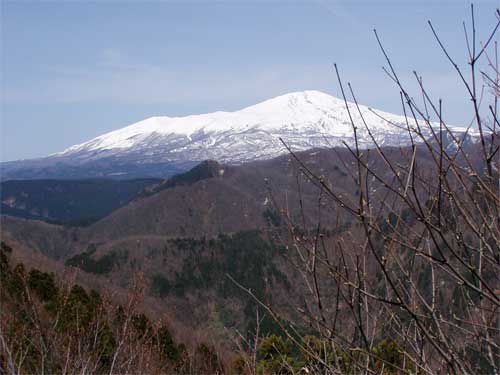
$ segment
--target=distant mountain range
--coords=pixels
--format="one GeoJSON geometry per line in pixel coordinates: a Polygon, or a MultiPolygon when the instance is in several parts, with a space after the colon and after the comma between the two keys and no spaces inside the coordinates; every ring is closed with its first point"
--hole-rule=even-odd
{"type": "MultiPolygon", "coordinates": [[[[270,159],[287,152],[280,138],[295,151],[338,146],[345,142],[351,146],[354,141],[353,131],[344,101],[316,90],[286,94],[234,112],[220,112],[182,117],[152,117],[118,130],[107,133],[82,144],[75,145],[61,152],[42,158],[1,163],[2,180],[56,178],[61,179],[100,178],[127,179],[141,177],[167,177],[189,169],[201,161],[211,159],[227,164],[239,164],[250,161],[270,159]]],[[[404,117],[376,110],[360,105],[358,110],[354,103],[349,103],[351,115],[358,126],[358,138],[361,146],[366,148],[374,146],[372,139],[362,124],[362,116],[376,141],[383,146],[404,146],[409,144],[410,138],[406,129],[406,121],[404,117]]],[[[465,128],[453,128],[458,133],[464,132],[465,128]]]]}

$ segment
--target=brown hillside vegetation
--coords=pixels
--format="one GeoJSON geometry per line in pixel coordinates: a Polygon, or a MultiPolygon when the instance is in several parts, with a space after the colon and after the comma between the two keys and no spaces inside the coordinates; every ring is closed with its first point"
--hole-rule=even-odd
{"type": "MultiPolygon", "coordinates": [[[[88,362],[97,373],[157,372],[279,374],[317,373],[334,374],[499,374],[500,370],[500,282],[500,213],[498,105],[500,75],[494,34],[500,26],[500,11],[495,12],[498,21],[483,45],[477,42],[472,8],[472,32],[465,31],[469,72],[467,77],[449,54],[430,22],[431,32],[465,88],[478,137],[456,136],[443,117],[442,100],[433,101],[417,73],[418,95],[409,95],[376,32],[376,37],[387,64],[386,73],[395,84],[408,124],[404,130],[411,135],[412,145],[408,147],[361,149],[356,135],[359,129],[370,132],[365,123],[353,123],[354,146],[294,153],[276,159],[237,166],[222,166],[211,160],[182,175],[148,188],[130,203],[88,227],[71,228],[2,216],[2,236],[20,248],[20,254],[32,263],[45,258],[61,278],[68,269],[98,283],[104,296],[91,290],[92,284],[55,283],[56,276],[35,270],[28,271],[12,262],[10,246],[2,245],[2,300],[7,302],[0,333],[2,370],[27,372],[60,371],[71,364],[75,373],[84,373],[88,362]],[[135,306],[139,294],[144,318],[129,332],[138,310],[115,321],[121,306],[135,306]],[[183,340],[172,334],[162,319],[163,315],[182,327],[183,340]],[[211,340],[180,346],[200,330],[211,340]],[[483,94],[479,94],[479,69],[486,86],[483,94]]],[[[347,94],[357,103],[351,84],[345,85],[335,65],[338,81],[348,112],[359,108],[347,105],[347,94]]]]}
{"type": "MultiPolygon", "coordinates": [[[[136,199],[105,218],[87,228],[67,228],[31,220],[24,220],[3,216],[2,221],[4,233],[25,241],[25,245],[45,252],[56,258],[65,258],[86,248],[90,242],[96,244],[117,240],[122,241],[128,237],[139,236],[196,237],[211,237],[221,233],[231,233],[246,229],[265,228],[268,223],[269,210],[274,210],[272,198],[281,206],[286,204],[289,211],[299,214],[298,184],[303,177],[295,160],[290,156],[284,156],[273,160],[246,164],[242,166],[219,166],[220,174],[188,185],[173,186],[136,199]]],[[[298,154],[301,161],[313,171],[325,177],[325,183],[336,188],[349,199],[356,199],[356,186],[353,179],[354,159],[348,150],[339,148],[332,150],[314,150],[298,154]]],[[[315,216],[316,187],[305,179],[300,187],[307,218],[315,216]]],[[[411,149],[386,149],[387,156],[396,163],[406,164],[411,155],[411,149]]],[[[389,173],[384,162],[375,151],[366,151],[373,154],[373,167],[381,174],[389,173]]],[[[423,151],[419,156],[420,163],[424,165],[430,163],[428,155],[423,151]]],[[[336,221],[330,217],[324,218],[332,224],[336,221]]]]}

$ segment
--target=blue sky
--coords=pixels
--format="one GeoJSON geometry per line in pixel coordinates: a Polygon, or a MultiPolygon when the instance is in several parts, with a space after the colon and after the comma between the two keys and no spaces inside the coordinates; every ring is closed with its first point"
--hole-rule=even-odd
{"type": "MultiPolygon", "coordinates": [[[[468,123],[471,116],[463,89],[449,65],[438,49],[426,22],[430,18],[456,60],[464,64],[466,55],[461,22],[469,18],[469,1],[323,1],[235,1],[69,1],[47,2],[1,1],[2,105],[2,161],[43,156],[153,115],[182,115],[224,110],[235,110],[284,93],[314,88],[338,96],[340,92],[333,71],[333,62],[337,63],[345,80],[353,84],[359,101],[378,109],[401,113],[398,91],[382,71],[383,57],[378,48],[372,30],[377,29],[400,75],[413,88],[412,71],[417,69],[435,97],[443,97],[448,122],[459,124],[468,123]]],[[[484,35],[495,20],[494,12],[500,0],[475,1],[479,36],[484,35]]]]}

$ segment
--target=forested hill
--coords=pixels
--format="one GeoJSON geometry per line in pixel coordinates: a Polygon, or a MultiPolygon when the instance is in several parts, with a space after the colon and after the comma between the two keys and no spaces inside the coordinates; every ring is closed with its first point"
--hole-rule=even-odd
{"type": "Polygon", "coordinates": [[[114,210],[126,204],[141,191],[148,186],[157,183],[162,180],[154,179],[112,180],[104,179],[89,179],[85,180],[10,180],[1,182],[1,213],[7,215],[30,219],[37,219],[67,225],[84,225],[95,221],[105,216],[114,210]]]}

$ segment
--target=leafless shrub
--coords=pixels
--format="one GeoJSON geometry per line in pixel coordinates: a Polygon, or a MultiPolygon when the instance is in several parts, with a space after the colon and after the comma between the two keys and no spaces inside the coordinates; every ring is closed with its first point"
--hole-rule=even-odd
{"type": "MultiPolygon", "coordinates": [[[[314,226],[294,217],[283,207],[278,207],[287,225],[290,257],[303,278],[309,296],[305,306],[295,306],[305,325],[313,328],[325,349],[321,350],[284,327],[286,334],[315,360],[308,370],[312,372],[337,373],[499,373],[499,290],[498,279],[500,262],[499,191],[499,153],[497,108],[499,76],[495,35],[500,23],[500,12],[496,12],[497,22],[483,44],[477,43],[474,10],[471,6],[471,28],[464,27],[465,41],[469,55],[469,72],[462,71],[448,52],[433,24],[428,22],[438,46],[449,61],[470,100],[474,122],[466,134],[456,134],[442,115],[442,100],[434,101],[416,72],[415,77],[420,89],[421,105],[407,91],[376,31],[375,36],[387,63],[385,72],[398,89],[412,146],[395,149],[384,148],[372,137],[374,150],[361,149],[358,138],[359,131],[372,135],[366,123],[354,123],[351,113],[360,109],[354,91],[349,83],[345,87],[336,65],[335,70],[354,134],[354,147],[345,144],[351,155],[342,161],[351,168],[356,194],[344,195],[327,177],[319,175],[289,149],[298,166],[298,181],[313,183],[318,187],[317,221],[314,226]],[[328,236],[321,220],[325,215],[337,215],[342,218],[328,236]],[[478,87],[481,77],[488,90],[478,87]],[[469,137],[473,129],[477,129],[478,137],[469,137]],[[354,103],[348,104],[348,94],[354,103]]],[[[271,315],[280,320],[271,307],[263,304],[271,315]]],[[[299,197],[301,212],[303,202],[299,197]]]]}
{"type": "Polygon", "coordinates": [[[224,367],[218,353],[212,346],[202,342],[191,348],[177,342],[170,329],[170,323],[160,317],[148,318],[141,309],[145,295],[147,285],[141,274],[134,276],[127,296],[117,297],[111,289],[99,294],[93,290],[88,291],[75,283],[75,274],[65,280],[56,279],[55,275],[33,269],[27,272],[22,264],[12,265],[7,253],[13,251],[2,242],[0,253],[0,299],[2,306],[0,313],[0,373],[11,374],[51,373],[72,374],[163,374],[168,373],[197,374],[201,372],[221,373],[224,367]]]}

